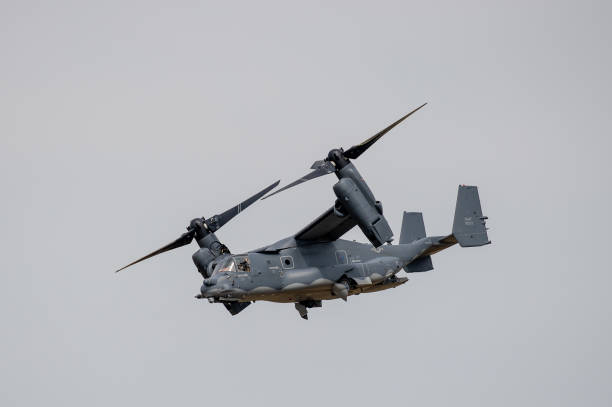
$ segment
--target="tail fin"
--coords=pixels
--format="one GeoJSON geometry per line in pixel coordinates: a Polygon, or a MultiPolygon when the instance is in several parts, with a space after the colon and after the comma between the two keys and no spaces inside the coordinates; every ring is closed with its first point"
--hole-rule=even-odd
{"type": "Polygon", "coordinates": [[[491,243],[488,238],[486,230],[486,222],[487,217],[483,216],[477,187],[461,185],[458,190],[458,194],[452,233],[461,247],[470,247],[486,245],[491,243]]]}
{"type": "MultiPolygon", "coordinates": [[[[422,238],[426,237],[425,228],[422,213],[418,212],[404,212],[399,243],[402,244],[407,244],[422,238]]],[[[404,270],[408,273],[429,271],[434,269],[430,255],[425,255],[415,260],[404,267],[404,270]]]]}
{"type": "Polygon", "coordinates": [[[404,212],[403,215],[399,244],[406,244],[422,238],[426,236],[425,228],[422,213],[418,212],[404,212]]]}

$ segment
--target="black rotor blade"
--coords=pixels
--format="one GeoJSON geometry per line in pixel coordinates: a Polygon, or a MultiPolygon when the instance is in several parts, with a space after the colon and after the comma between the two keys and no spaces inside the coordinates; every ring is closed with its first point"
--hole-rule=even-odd
{"type": "MultiPolygon", "coordinates": [[[[343,152],[343,156],[349,159],[354,159],[358,157],[383,136],[392,129],[404,120],[427,104],[426,102],[424,104],[415,109],[373,136],[369,138],[360,144],[354,146],[343,152]]],[[[313,179],[330,173],[335,172],[336,168],[329,160],[318,160],[310,167],[314,170],[303,177],[264,197],[261,199],[266,199],[278,193],[313,179]]]]}
{"type": "Polygon", "coordinates": [[[274,188],[279,185],[280,181],[279,180],[252,196],[246,200],[240,203],[236,206],[218,215],[206,219],[206,224],[211,232],[214,232],[220,228],[237,215],[242,211],[259,199],[267,193],[274,188]]]}
{"type": "Polygon", "coordinates": [[[319,160],[314,162],[310,168],[315,170],[318,169],[325,171],[327,171],[327,173],[330,173],[335,171],[335,166],[330,161],[326,160],[319,160]]]}
{"type": "Polygon", "coordinates": [[[404,120],[423,107],[428,103],[424,103],[424,104],[415,109],[379,132],[373,136],[369,138],[360,144],[353,146],[344,152],[344,157],[351,159],[355,159],[357,158],[377,141],[388,132],[404,120]]]}
{"type": "Polygon", "coordinates": [[[320,160],[314,163],[312,167],[310,167],[315,169],[303,177],[295,181],[272,193],[262,198],[262,199],[266,199],[278,193],[305,182],[318,177],[326,175],[335,171],[334,165],[329,162],[320,160]]]}
{"type": "Polygon", "coordinates": [[[157,255],[189,244],[193,239],[196,232],[192,230],[182,234],[179,238],[174,241],[151,253],[133,262],[115,271],[118,272],[124,269],[142,261],[157,255]]]}

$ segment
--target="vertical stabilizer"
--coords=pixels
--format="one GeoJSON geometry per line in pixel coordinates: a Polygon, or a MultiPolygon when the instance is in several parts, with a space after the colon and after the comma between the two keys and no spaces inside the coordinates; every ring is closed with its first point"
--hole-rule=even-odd
{"type": "Polygon", "coordinates": [[[452,233],[461,247],[472,247],[485,245],[491,243],[488,238],[486,224],[487,217],[483,216],[477,187],[461,185],[459,187],[452,233]]]}
{"type": "Polygon", "coordinates": [[[426,236],[425,228],[422,213],[418,212],[404,212],[403,214],[402,225],[399,243],[402,244],[410,243],[414,241],[422,238],[426,236]]]}
{"type": "MultiPolygon", "coordinates": [[[[426,233],[422,213],[418,212],[404,212],[403,215],[402,225],[399,243],[402,244],[408,244],[420,239],[426,237],[426,233]]],[[[404,269],[407,273],[421,272],[433,270],[433,266],[431,256],[427,255],[419,258],[405,266],[404,269]]]]}

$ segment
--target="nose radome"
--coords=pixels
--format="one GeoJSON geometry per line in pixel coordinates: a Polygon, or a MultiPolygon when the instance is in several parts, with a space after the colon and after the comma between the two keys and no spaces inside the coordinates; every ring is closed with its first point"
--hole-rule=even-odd
{"type": "Polygon", "coordinates": [[[205,295],[205,293],[209,292],[214,289],[215,281],[211,278],[205,278],[202,285],[200,291],[202,295],[205,295]]]}

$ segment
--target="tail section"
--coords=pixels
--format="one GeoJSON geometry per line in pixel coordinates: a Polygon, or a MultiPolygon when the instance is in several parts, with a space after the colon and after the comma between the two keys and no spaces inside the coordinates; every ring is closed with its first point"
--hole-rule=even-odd
{"type": "Polygon", "coordinates": [[[453,227],[452,233],[459,244],[463,247],[467,247],[482,246],[491,243],[486,232],[486,222],[487,217],[483,216],[477,187],[461,185],[459,187],[453,227]]]}
{"type": "MultiPolygon", "coordinates": [[[[417,240],[426,237],[425,228],[422,213],[418,212],[404,212],[399,243],[402,244],[407,244],[417,240]]],[[[434,269],[430,255],[426,255],[418,258],[404,267],[404,270],[408,273],[429,271],[434,269]]]]}
{"type": "Polygon", "coordinates": [[[452,234],[444,236],[431,236],[424,239],[426,235],[422,214],[417,212],[404,212],[398,249],[400,246],[416,248],[420,254],[408,264],[404,266],[404,270],[408,273],[433,270],[431,255],[448,248],[457,243],[463,247],[470,247],[481,246],[491,243],[487,235],[485,222],[487,217],[482,214],[477,186],[463,186],[459,187],[452,234]]]}

